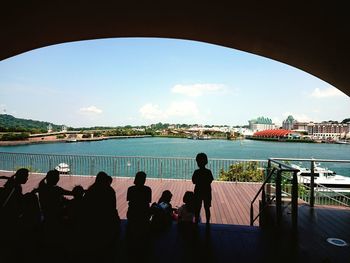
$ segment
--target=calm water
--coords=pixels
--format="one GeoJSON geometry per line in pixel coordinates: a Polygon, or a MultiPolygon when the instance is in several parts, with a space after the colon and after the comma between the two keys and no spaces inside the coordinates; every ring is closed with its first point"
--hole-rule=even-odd
{"type": "MultiPolygon", "coordinates": [[[[217,140],[197,140],[183,139],[161,138],[137,138],[135,139],[120,139],[89,142],[65,143],[39,144],[33,145],[11,146],[0,147],[0,152],[35,153],[62,154],[70,154],[128,156],[145,156],[168,157],[195,157],[198,152],[206,152],[209,158],[242,159],[258,159],[265,160],[271,157],[298,158],[335,159],[350,159],[350,145],[332,144],[285,143],[281,142],[270,142],[247,140],[239,141],[217,140]]],[[[350,165],[341,164],[327,164],[326,166],[334,170],[339,173],[350,175],[350,165]]]]}

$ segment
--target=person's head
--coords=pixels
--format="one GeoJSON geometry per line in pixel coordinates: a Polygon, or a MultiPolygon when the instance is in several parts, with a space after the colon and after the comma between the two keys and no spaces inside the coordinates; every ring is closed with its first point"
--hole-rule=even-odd
{"type": "Polygon", "coordinates": [[[14,175],[14,180],[15,178],[16,183],[20,184],[24,184],[26,183],[28,179],[29,171],[27,168],[22,168],[18,169],[14,175]]]}
{"type": "Polygon", "coordinates": [[[57,184],[60,178],[60,176],[59,171],[54,169],[55,170],[49,170],[46,175],[46,181],[47,185],[51,185],[52,186],[57,184]]]}
{"type": "Polygon", "coordinates": [[[112,181],[112,178],[106,173],[102,171],[101,171],[96,175],[95,184],[102,185],[107,186],[105,185],[110,185],[112,181]]]}
{"type": "Polygon", "coordinates": [[[134,183],[136,186],[140,186],[145,184],[146,178],[146,173],[142,171],[138,171],[140,172],[137,172],[135,176],[134,183]]]}
{"type": "Polygon", "coordinates": [[[81,199],[84,195],[85,190],[84,189],[81,185],[77,185],[72,189],[72,193],[74,197],[74,198],[79,199],[81,199]]]}
{"type": "Polygon", "coordinates": [[[194,193],[191,191],[186,191],[183,197],[183,202],[186,204],[190,204],[192,201],[193,203],[194,193]]]}
{"type": "Polygon", "coordinates": [[[198,153],[196,157],[196,161],[198,166],[201,167],[206,167],[204,166],[208,163],[208,159],[206,154],[204,153],[198,153]]]}
{"type": "Polygon", "coordinates": [[[172,193],[168,190],[164,190],[166,191],[163,191],[161,196],[158,202],[159,203],[163,202],[167,203],[171,203],[170,202],[172,198],[172,193]]]}

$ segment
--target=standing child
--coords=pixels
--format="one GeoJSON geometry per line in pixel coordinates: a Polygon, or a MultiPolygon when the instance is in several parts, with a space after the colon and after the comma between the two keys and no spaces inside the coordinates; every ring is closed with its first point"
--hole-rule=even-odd
{"type": "Polygon", "coordinates": [[[196,161],[199,169],[195,170],[193,174],[192,179],[193,184],[195,184],[194,195],[196,205],[195,206],[195,222],[197,223],[199,222],[201,206],[203,201],[206,217],[206,224],[210,224],[210,210],[212,197],[211,190],[211,184],[214,179],[211,171],[205,167],[208,162],[207,155],[204,153],[199,153],[196,157],[196,161]]]}

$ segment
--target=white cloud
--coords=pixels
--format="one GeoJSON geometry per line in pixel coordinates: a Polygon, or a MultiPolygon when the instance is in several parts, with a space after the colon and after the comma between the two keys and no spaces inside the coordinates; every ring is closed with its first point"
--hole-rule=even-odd
{"type": "Polygon", "coordinates": [[[87,114],[101,114],[102,112],[102,110],[93,105],[92,106],[80,108],[79,111],[80,113],[87,114]]]}
{"type": "Polygon", "coordinates": [[[164,115],[162,111],[160,110],[158,105],[155,105],[151,103],[148,103],[141,107],[139,111],[140,112],[142,117],[145,119],[151,120],[155,120],[164,118],[164,115]]]}
{"type": "Polygon", "coordinates": [[[177,84],[170,90],[174,93],[182,94],[187,96],[194,97],[198,97],[209,93],[211,94],[225,91],[225,86],[221,84],[212,84],[209,83],[205,84],[193,84],[187,85],[177,84]]]}
{"type": "Polygon", "coordinates": [[[158,107],[160,106],[150,103],[146,104],[140,108],[139,112],[141,113],[142,118],[149,120],[163,121],[174,117],[178,117],[185,118],[185,117],[196,118],[199,116],[199,111],[197,106],[195,102],[191,101],[175,101],[171,103],[170,103],[169,107],[163,110],[158,107]]]}
{"type": "Polygon", "coordinates": [[[317,88],[315,88],[311,95],[312,97],[319,98],[326,98],[331,97],[344,96],[344,93],[343,93],[339,90],[335,88],[331,87],[323,89],[317,88]]]}

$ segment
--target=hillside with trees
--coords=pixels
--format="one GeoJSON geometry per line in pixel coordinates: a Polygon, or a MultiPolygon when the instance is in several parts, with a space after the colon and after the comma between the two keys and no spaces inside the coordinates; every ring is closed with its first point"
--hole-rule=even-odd
{"type": "Polygon", "coordinates": [[[17,118],[11,115],[5,114],[0,114],[0,132],[18,132],[39,133],[43,133],[47,132],[47,127],[51,124],[53,132],[54,131],[59,131],[62,129],[62,125],[57,125],[47,122],[28,119],[25,119],[17,118]]]}

